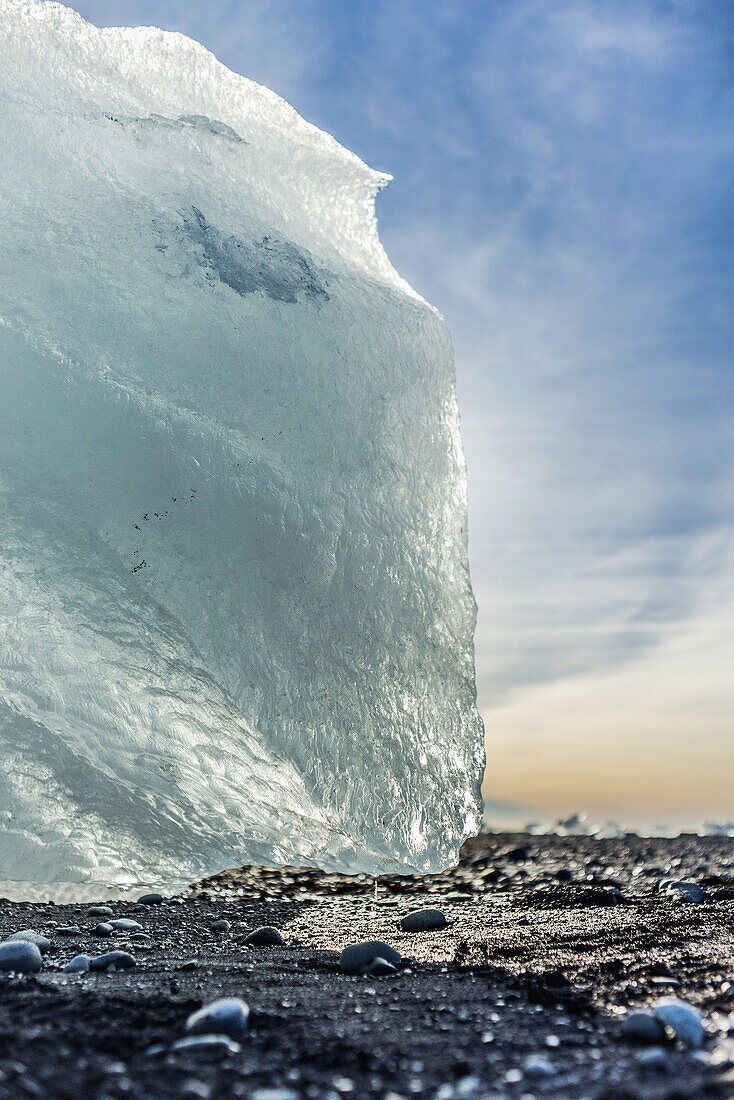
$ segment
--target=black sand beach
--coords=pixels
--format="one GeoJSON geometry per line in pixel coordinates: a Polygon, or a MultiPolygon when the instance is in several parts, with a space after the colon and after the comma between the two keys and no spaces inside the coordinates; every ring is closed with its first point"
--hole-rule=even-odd
{"type": "Polygon", "coordinates": [[[236,1097],[270,1100],[427,1097],[436,1100],[479,1097],[645,1098],[734,1097],[734,841],[725,838],[613,839],[514,834],[486,835],[466,843],[459,866],[434,877],[388,876],[375,881],[307,870],[246,868],[220,874],[161,904],[109,903],[115,917],[132,917],[144,930],[98,939],[90,931],[102,917],[86,916],[90,906],[0,902],[0,933],[4,936],[24,928],[45,933],[52,942],[40,974],[16,977],[0,973],[0,1097],[99,1098],[186,1097],[195,1100],[236,1097]],[[623,1035],[622,1010],[644,1007],[665,996],[678,996],[701,1009],[709,1035],[701,1049],[688,1049],[667,1036],[657,1054],[623,1035]],[[251,1029],[238,1052],[174,1048],[192,1011],[222,996],[244,997],[253,1011],[251,1029]],[[396,977],[350,977],[339,970],[339,951],[349,942],[386,939],[404,958],[396,977]],[[75,975],[59,968],[80,951],[94,956],[114,947],[135,955],[135,969],[75,975]],[[405,913],[428,905],[442,909],[450,923],[437,933],[407,933],[398,928],[405,913]],[[694,904],[661,894],[657,882],[667,878],[693,880],[704,889],[704,901],[694,904]],[[284,947],[251,947],[246,934],[261,925],[275,925],[287,940],[284,947]],[[80,933],[62,935],[55,929],[78,924],[80,933]],[[215,921],[229,921],[229,930],[214,931],[215,921]]]}

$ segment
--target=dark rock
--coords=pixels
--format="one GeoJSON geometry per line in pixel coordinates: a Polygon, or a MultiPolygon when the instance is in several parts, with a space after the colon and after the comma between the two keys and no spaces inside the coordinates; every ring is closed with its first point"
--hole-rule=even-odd
{"type": "Polygon", "coordinates": [[[523,862],[527,860],[530,850],[528,845],[523,845],[512,848],[500,853],[496,857],[498,861],[503,860],[510,862],[523,862]]]}
{"type": "Polygon", "coordinates": [[[89,970],[100,971],[105,971],[114,967],[116,970],[132,968],[136,965],[136,960],[132,955],[124,951],[114,950],[91,959],[89,965],[89,970]]]}
{"type": "Polygon", "coordinates": [[[21,939],[0,944],[0,971],[12,971],[18,973],[35,973],[39,971],[43,964],[41,952],[36,944],[21,939]]]}
{"type": "Polygon", "coordinates": [[[408,913],[400,922],[401,929],[405,931],[418,932],[436,931],[445,928],[448,922],[443,912],[439,909],[427,908],[408,913]]]}
{"type": "Polygon", "coordinates": [[[653,1044],[660,1044],[664,1039],[665,1035],[664,1028],[654,1015],[645,1011],[631,1011],[622,1019],[622,1029],[625,1036],[637,1042],[653,1044]]]}
{"type": "Polygon", "coordinates": [[[368,941],[349,945],[342,951],[339,962],[342,971],[347,974],[359,974],[362,970],[376,959],[380,958],[394,966],[401,962],[401,956],[394,948],[382,941],[368,941]]]}
{"type": "Polygon", "coordinates": [[[665,893],[669,896],[681,901],[693,904],[699,904],[705,900],[705,891],[697,884],[692,882],[681,880],[672,880],[666,882],[665,893]]]}
{"type": "Polygon", "coordinates": [[[35,945],[42,955],[47,954],[51,946],[51,942],[46,936],[29,929],[21,930],[9,936],[5,942],[27,942],[35,945]]]}
{"type": "Polygon", "coordinates": [[[280,946],[284,945],[286,941],[278,929],[270,926],[263,926],[250,933],[245,939],[245,943],[251,946],[263,947],[264,946],[280,946]]]}

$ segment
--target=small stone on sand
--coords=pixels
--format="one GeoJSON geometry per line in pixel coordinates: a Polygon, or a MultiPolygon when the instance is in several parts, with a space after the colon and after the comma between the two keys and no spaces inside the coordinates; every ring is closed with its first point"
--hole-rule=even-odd
{"type": "Polygon", "coordinates": [[[397,975],[398,971],[396,967],[381,957],[376,957],[369,963],[361,968],[361,973],[366,976],[375,977],[384,977],[397,975]]]}
{"type": "Polygon", "coordinates": [[[448,923],[444,914],[441,910],[433,908],[426,908],[411,912],[402,918],[400,925],[402,930],[413,932],[423,932],[440,930],[446,927],[448,923]]]}
{"type": "Polygon", "coordinates": [[[529,1055],[525,1060],[523,1066],[524,1073],[528,1076],[537,1080],[550,1077],[556,1074],[556,1067],[546,1058],[541,1055],[529,1055]]]}
{"type": "Polygon", "coordinates": [[[285,1087],[264,1087],[256,1089],[250,1095],[250,1100],[299,1100],[299,1094],[292,1089],[285,1087]]]}
{"type": "Polygon", "coordinates": [[[18,973],[34,973],[40,970],[42,966],[42,957],[39,948],[33,943],[21,940],[17,940],[13,942],[7,942],[0,944],[0,971],[12,971],[18,973]]]}
{"type": "Polygon", "coordinates": [[[349,945],[342,951],[339,962],[342,971],[347,974],[358,974],[374,960],[380,958],[394,966],[401,962],[400,953],[383,941],[367,941],[349,945]]]}
{"type": "Polygon", "coordinates": [[[245,943],[251,946],[263,947],[266,946],[281,946],[285,944],[285,940],[279,930],[271,926],[264,926],[254,930],[245,939],[245,943]]]}
{"type": "Polygon", "coordinates": [[[235,1054],[241,1051],[241,1045],[224,1034],[204,1034],[200,1035],[193,1035],[177,1040],[173,1044],[173,1050],[199,1049],[230,1054],[235,1054]]]}
{"type": "Polygon", "coordinates": [[[693,1006],[684,1001],[672,998],[668,998],[656,1003],[653,1008],[654,1014],[658,1021],[670,1030],[680,1042],[694,1049],[700,1048],[704,1044],[705,1034],[701,1013],[693,1006]]]}
{"type": "Polygon", "coordinates": [[[27,929],[16,932],[8,937],[6,942],[27,942],[35,945],[43,956],[49,951],[52,942],[45,936],[32,930],[27,929]]]}
{"type": "Polygon", "coordinates": [[[190,1015],[186,1022],[186,1030],[193,1035],[225,1035],[235,1040],[243,1038],[247,1033],[249,1026],[249,1005],[239,998],[223,998],[209,1004],[190,1015]]]}
{"type": "Polygon", "coordinates": [[[132,968],[136,965],[136,960],[132,955],[124,951],[114,950],[91,959],[89,965],[89,970],[100,971],[105,971],[114,967],[116,970],[132,968]]]}
{"type": "Polygon", "coordinates": [[[654,1047],[637,1054],[637,1062],[642,1070],[650,1072],[667,1072],[668,1067],[667,1062],[667,1053],[662,1047],[654,1047]]]}
{"type": "Polygon", "coordinates": [[[79,954],[70,960],[63,968],[64,972],[77,973],[84,973],[88,971],[90,967],[90,957],[85,954],[79,954]]]}
{"type": "Polygon", "coordinates": [[[693,904],[699,904],[705,900],[705,894],[702,888],[697,884],[692,882],[680,880],[675,880],[667,883],[665,890],[666,894],[681,901],[693,904]]]}
{"type": "Polygon", "coordinates": [[[640,1010],[627,1013],[622,1021],[623,1032],[626,1037],[641,1043],[659,1044],[664,1038],[664,1027],[655,1016],[649,1012],[640,1010]]]}

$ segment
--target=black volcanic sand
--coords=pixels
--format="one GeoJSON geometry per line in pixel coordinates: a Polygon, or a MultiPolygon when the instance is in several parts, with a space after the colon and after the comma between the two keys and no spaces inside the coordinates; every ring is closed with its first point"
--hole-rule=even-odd
{"type": "Polygon", "coordinates": [[[28,928],[48,933],[53,945],[40,975],[0,978],[0,1097],[107,1098],[250,1098],[261,1100],[380,1097],[445,1099],[478,1097],[649,1098],[734,1097],[734,842],[725,838],[625,839],[605,840],[497,834],[468,841],[457,868],[431,877],[387,876],[375,881],[308,870],[243,868],[218,875],[161,905],[111,902],[115,916],[131,916],[143,924],[149,943],[133,943],[128,933],[105,940],[92,938],[88,906],[0,902],[0,934],[28,928]],[[638,1047],[622,1035],[620,1011],[673,993],[703,1010],[711,1036],[702,1051],[693,1053],[668,1043],[663,1072],[643,1068],[638,1047]],[[251,1031],[238,1054],[172,1050],[191,1012],[220,996],[243,996],[254,1012],[251,1031]],[[401,952],[405,964],[397,977],[347,977],[338,968],[338,951],[350,941],[385,938],[401,952]],[[138,959],[135,970],[70,975],[58,969],[76,953],[97,954],[113,947],[129,949],[138,959]],[[399,917],[423,905],[443,908],[450,923],[444,931],[420,934],[399,932],[399,917]],[[666,898],[655,891],[660,877],[690,878],[703,886],[707,900],[698,906],[666,898]],[[267,923],[281,929],[288,946],[253,949],[244,943],[247,932],[267,923]],[[523,1070],[530,1055],[543,1055],[556,1069],[552,1077],[534,1078],[523,1070]],[[75,937],[53,934],[53,928],[74,924],[83,930],[75,937]],[[227,934],[212,932],[212,923],[225,918],[233,925],[227,934]]]}

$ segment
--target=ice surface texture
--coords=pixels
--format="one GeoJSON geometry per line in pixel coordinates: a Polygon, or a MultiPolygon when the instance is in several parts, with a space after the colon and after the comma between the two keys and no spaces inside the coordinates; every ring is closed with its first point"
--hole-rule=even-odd
{"type": "Polygon", "coordinates": [[[437,869],[453,859],[463,838],[480,824],[478,790],[483,758],[473,667],[474,604],[467,567],[466,488],[449,338],[442,318],[398,277],[379,243],[374,198],[385,180],[269,91],[232,73],[191,39],[153,29],[98,30],[56,3],[0,0],[0,524],[3,564],[0,580],[1,881],[138,883],[185,879],[243,862],[310,863],[347,870],[437,869]]]}

